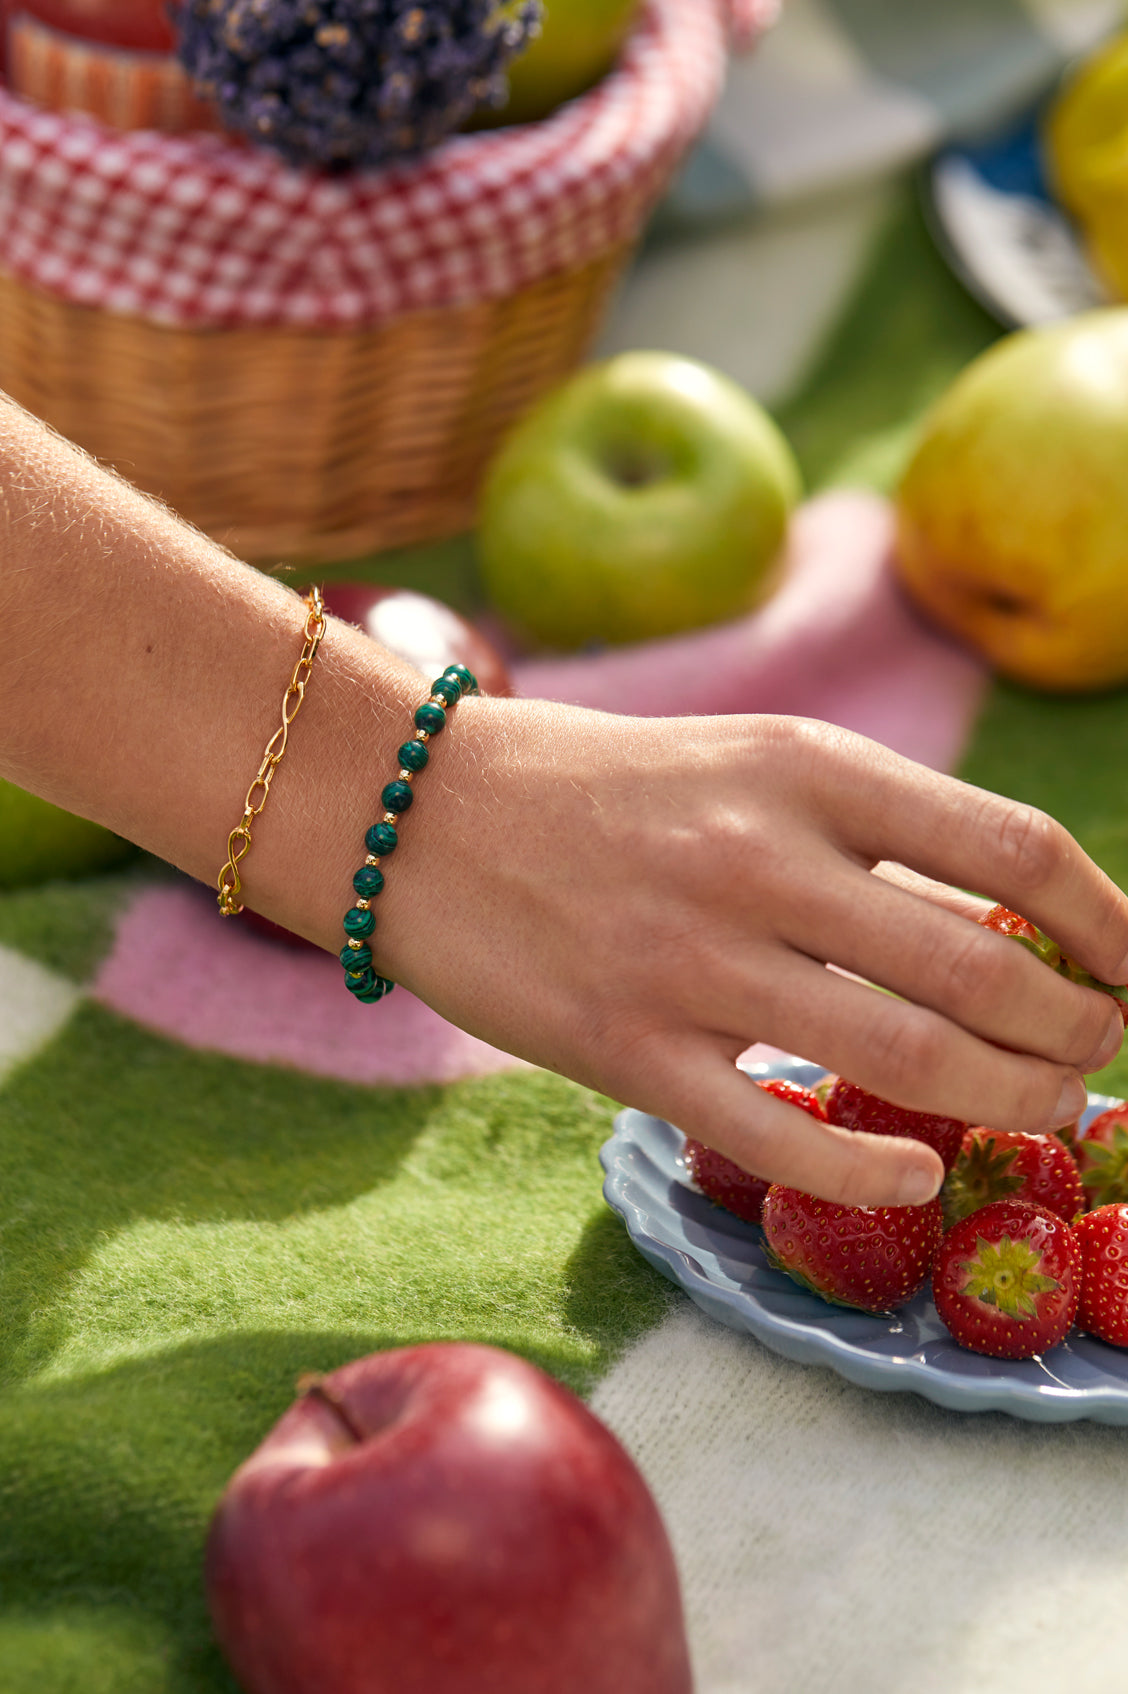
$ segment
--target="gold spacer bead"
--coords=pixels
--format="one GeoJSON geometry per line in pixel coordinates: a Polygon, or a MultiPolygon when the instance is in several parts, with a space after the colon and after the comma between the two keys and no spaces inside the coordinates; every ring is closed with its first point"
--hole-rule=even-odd
{"type": "Polygon", "coordinates": [[[400,781],[405,781],[409,784],[412,782],[414,773],[406,769],[401,769],[398,774],[400,781]]]}
{"type": "Polygon", "coordinates": [[[353,938],[350,938],[347,944],[350,949],[357,951],[359,951],[363,944],[361,940],[353,938]]]}
{"type": "Polygon", "coordinates": [[[371,854],[367,854],[365,860],[365,864],[368,866],[378,866],[380,862],[380,857],[371,854]]]}
{"type": "Polygon", "coordinates": [[[418,727],[415,731],[414,738],[424,743],[428,742],[431,737],[430,732],[418,727]]]}
{"type": "Polygon", "coordinates": [[[368,898],[358,897],[354,903],[356,908],[365,911],[369,909],[370,903],[368,898]]]}
{"type": "Polygon", "coordinates": [[[388,824],[395,826],[400,822],[400,815],[393,812],[386,812],[381,821],[388,824]]]}

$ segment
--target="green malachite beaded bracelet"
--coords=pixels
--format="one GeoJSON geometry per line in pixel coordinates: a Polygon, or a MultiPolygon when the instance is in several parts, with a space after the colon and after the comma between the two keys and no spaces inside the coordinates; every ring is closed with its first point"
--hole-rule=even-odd
{"type": "Polygon", "coordinates": [[[415,735],[398,749],[399,775],[382,789],[381,802],[385,809],[382,819],[367,830],[365,837],[367,856],[352,878],[357,900],[342,919],[346,942],[339,955],[345,974],[346,986],[357,1000],[368,1005],[377,1002],[393,989],[394,983],[376,972],[368,939],[375,931],[375,916],[370,904],[386,885],[380,861],[393,853],[398,844],[397,824],[413,803],[413,779],[429,762],[428,742],[445,728],[447,713],[464,695],[478,693],[477,680],[465,665],[453,664],[432,684],[429,698],[414,711],[415,735]]]}

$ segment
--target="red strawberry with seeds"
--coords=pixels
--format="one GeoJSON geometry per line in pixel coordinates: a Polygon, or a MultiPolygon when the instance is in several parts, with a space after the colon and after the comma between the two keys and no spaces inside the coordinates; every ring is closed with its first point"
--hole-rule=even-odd
{"type": "Polygon", "coordinates": [[[959,1345],[997,1358],[1022,1359],[1044,1353],[1063,1339],[1076,1316],[1081,1284],[1081,1247],[1071,1227],[1048,1208],[1008,1198],[990,1203],[955,1225],[943,1238],[933,1270],[933,1296],[940,1317],[959,1345]]]}
{"type": "Polygon", "coordinates": [[[1074,1228],[1081,1252],[1081,1290],[1077,1324],[1088,1333],[1117,1346],[1128,1347],[1128,1203],[1102,1205],[1080,1219],[1074,1228]]]}
{"type": "Polygon", "coordinates": [[[959,1154],[945,1182],[940,1195],[946,1229],[993,1201],[1013,1197],[1045,1206],[1069,1223],[1085,1210],[1086,1201],[1076,1161],[1057,1135],[999,1131],[978,1126],[965,1132],[959,1154]]]}
{"type": "Polygon", "coordinates": [[[978,921],[982,926],[1013,937],[1057,971],[1072,981],[1100,990],[1116,1000],[1123,1022],[1128,1026],[1128,986],[1104,984],[1062,952],[1060,947],[1028,920],[998,904],[978,921]]]}
{"type": "Polygon", "coordinates": [[[770,1262],[804,1287],[833,1303],[875,1313],[889,1313],[906,1303],[924,1285],[941,1232],[941,1209],[936,1198],[921,1206],[864,1208],[843,1206],[781,1185],[772,1185],[763,1204],[764,1249],[770,1262]]]}
{"type": "Polygon", "coordinates": [[[835,1082],[826,1101],[826,1116],[830,1123],[852,1130],[919,1140],[934,1149],[939,1155],[946,1171],[950,1170],[958,1154],[967,1124],[963,1121],[909,1110],[893,1104],[840,1077],[835,1082]]]}
{"type": "Polygon", "coordinates": [[[1028,942],[1038,943],[1040,933],[1038,929],[1028,920],[1001,905],[996,905],[986,914],[978,920],[982,926],[1003,934],[1015,936],[1028,942]]]}
{"type": "Polygon", "coordinates": [[[1075,1147],[1075,1155],[1089,1204],[1094,1209],[1110,1204],[1128,1201],[1128,1102],[1122,1102],[1097,1116],[1082,1133],[1075,1147]]]}
{"type": "MultiPolygon", "coordinates": [[[[770,1183],[745,1170],[730,1159],[692,1138],[687,1138],[683,1151],[687,1169],[698,1188],[716,1203],[745,1221],[757,1224],[761,1221],[762,1204],[770,1183]]],[[[803,1109],[821,1121],[825,1121],[824,1110],[813,1092],[785,1079],[758,1080],[758,1086],[778,1098],[803,1109]]]]}

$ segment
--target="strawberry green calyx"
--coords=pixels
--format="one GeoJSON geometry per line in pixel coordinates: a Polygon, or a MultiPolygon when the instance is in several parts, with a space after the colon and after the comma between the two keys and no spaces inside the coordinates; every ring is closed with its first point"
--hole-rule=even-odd
{"type": "Polygon", "coordinates": [[[1035,930],[1036,940],[1023,934],[1013,937],[1034,954],[1071,981],[1107,994],[1117,1000],[1121,1007],[1122,1017],[1128,1017],[1128,986],[1112,985],[1102,982],[1062,952],[1059,946],[1039,930],[1035,930]]]}
{"type": "Polygon", "coordinates": [[[992,1203],[952,1227],[942,1240],[932,1267],[932,1287],[937,1313],[958,1344],[988,1356],[1011,1359],[1031,1358],[1052,1350],[1066,1335],[1076,1314],[1080,1292],[1081,1248],[1072,1225],[1046,1205],[1010,1196],[992,1203]]]}
{"type": "Polygon", "coordinates": [[[974,1256],[960,1265],[964,1278],[961,1292],[999,1310],[1003,1315],[1019,1321],[1028,1321],[1038,1315],[1037,1296],[1058,1289],[1061,1283],[1055,1278],[1042,1274],[1043,1255],[1027,1241],[1004,1235],[994,1243],[978,1237],[974,1256]]]}
{"type": "Polygon", "coordinates": [[[1128,1025],[1128,985],[1112,985],[1102,982],[1067,957],[1062,955],[1056,968],[1071,981],[1093,988],[1108,995],[1117,1001],[1122,1019],[1128,1025]]]}
{"type": "Polygon", "coordinates": [[[946,1229],[994,1200],[1019,1191],[1024,1187],[1024,1178],[1014,1169],[1018,1155],[1017,1148],[999,1149],[994,1138],[975,1139],[967,1137],[954,1167],[945,1180],[940,1196],[946,1229]]]}
{"type": "Polygon", "coordinates": [[[1128,1129],[1118,1124],[1111,1129],[1108,1142],[1102,1143],[1094,1139],[1086,1139],[1082,1144],[1084,1165],[1080,1179],[1088,1193],[1092,1209],[1107,1204],[1128,1201],[1128,1129]]]}
{"type": "Polygon", "coordinates": [[[1107,994],[1116,1000],[1124,1023],[1128,1026],[1128,985],[1112,985],[1099,980],[1065,954],[1059,946],[1033,923],[1001,906],[997,906],[979,921],[983,926],[1012,937],[1043,961],[1071,981],[1107,994]]]}

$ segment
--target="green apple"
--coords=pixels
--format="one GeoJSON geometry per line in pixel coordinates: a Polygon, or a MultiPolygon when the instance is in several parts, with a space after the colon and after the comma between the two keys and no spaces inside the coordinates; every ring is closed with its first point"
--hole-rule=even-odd
{"type": "Polygon", "coordinates": [[[545,0],[542,30],[514,60],[508,69],[509,97],[504,108],[478,114],[473,127],[486,127],[539,120],[568,100],[584,92],[601,79],[612,66],[639,8],[640,0],[545,0]]]}
{"type": "Polygon", "coordinates": [[[764,600],[776,584],[788,518],[801,490],[798,469],[788,444],[763,409],[736,383],[701,363],[665,352],[629,352],[585,369],[528,413],[504,443],[487,476],[481,505],[478,543],[485,589],[494,607],[517,634],[549,647],[574,648],[593,641],[620,643],[659,637],[738,616],[764,600]]]}
{"type": "Polygon", "coordinates": [[[57,878],[69,878],[98,873],[136,852],[133,846],[97,824],[72,815],[6,781],[0,780],[0,889],[34,884],[57,878]]]}
{"type": "Polygon", "coordinates": [[[1030,685],[1051,690],[1102,689],[1128,680],[1128,308],[1109,308],[1006,337],[972,362],[929,415],[898,494],[899,570],[911,594],[936,621],[977,649],[1003,674],[1030,685]]]}

